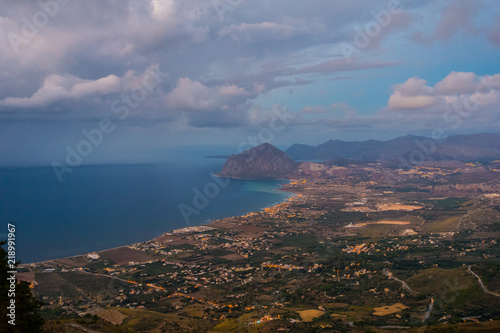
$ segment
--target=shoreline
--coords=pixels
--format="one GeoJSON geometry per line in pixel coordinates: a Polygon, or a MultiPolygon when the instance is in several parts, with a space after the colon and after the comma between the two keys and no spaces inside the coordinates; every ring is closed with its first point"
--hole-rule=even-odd
{"type": "MultiPolygon", "coordinates": [[[[222,218],[212,220],[205,224],[195,225],[187,227],[175,229],[168,231],[164,233],[160,236],[152,239],[153,240],[163,236],[174,231],[178,230],[182,230],[187,228],[205,226],[209,226],[218,222],[226,218],[234,218],[243,217],[248,214],[260,212],[265,210],[279,205],[290,200],[290,199],[298,196],[298,193],[293,192],[289,190],[285,190],[283,187],[290,184],[290,183],[280,185],[280,187],[273,190],[278,191],[287,192],[291,194],[290,196],[287,196],[282,200],[261,208],[258,210],[248,211],[240,215],[231,216],[227,216],[222,218]]],[[[258,179],[245,179],[248,180],[260,180],[258,179]]],[[[283,179],[275,179],[278,180],[285,180],[283,179]]]]}
{"type": "Polygon", "coordinates": [[[173,229],[162,233],[158,236],[147,240],[135,243],[127,244],[120,246],[93,251],[88,252],[70,256],[51,259],[35,262],[27,263],[23,263],[18,266],[20,268],[26,268],[51,263],[58,260],[75,259],[73,258],[84,257],[90,253],[98,253],[106,251],[109,251],[131,246],[137,244],[153,241],[175,231],[182,230],[188,228],[204,226],[210,227],[211,224],[215,224],[223,219],[233,217],[241,217],[251,213],[263,211],[265,210],[281,204],[297,196],[297,193],[293,192],[289,189],[285,190],[285,186],[290,184],[293,181],[290,179],[244,179],[236,178],[234,179],[243,180],[253,181],[266,180],[285,180],[289,181],[288,183],[279,185],[280,186],[272,190],[277,191],[287,192],[292,194],[283,198],[283,200],[274,203],[268,206],[261,208],[256,211],[249,211],[240,215],[231,216],[227,216],[217,219],[213,219],[206,223],[179,228],[173,229]]]}

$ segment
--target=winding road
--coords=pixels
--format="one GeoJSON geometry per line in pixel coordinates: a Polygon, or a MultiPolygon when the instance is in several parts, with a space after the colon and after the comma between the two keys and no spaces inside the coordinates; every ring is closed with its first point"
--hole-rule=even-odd
{"type": "Polygon", "coordinates": [[[413,293],[417,293],[417,292],[411,289],[407,284],[407,283],[402,280],[399,279],[393,276],[392,273],[384,268],[383,271],[384,275],[386,275],[389,279],[393,279],[401,283],[403,288],[408,290],[409,291],[413,293]]]}
{"type": "MultiPolygon", "coordinates": [[[[417,293],[417,292],[413,290],[408,286],[406,282],[395,277],[393,275],[391,272],[384,268],[383,270],[383,274],[387,276],[390,279],[392,279],[397,281],[401,283],[403,288],[413,293],[417,293]]],[[[430,301],[428,308],[422,321],[423,322],[425,322],[429,317],[432,311],[434,303],[434,299],[431,297],[429,297],[430,301]]]]}
{"type": "Polygon", "coordinates": [[[475,273],[471,270],[471,265],[468,266],[468,271],[472,274],[477,278],[479,283],[484,291],[489,294],[498,297],[500,297],[500,294],[494,293],[488,290],[484,284],[481,278],[475,273]]]}

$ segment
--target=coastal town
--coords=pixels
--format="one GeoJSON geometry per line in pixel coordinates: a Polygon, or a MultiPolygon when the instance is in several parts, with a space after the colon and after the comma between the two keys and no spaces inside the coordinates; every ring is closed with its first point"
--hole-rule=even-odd
{"type": "Polygon", "coordinates": [[[17,278],[29,281],[34,292],[44,300],[43,312],[50,319],[46,324],[55,331],[64,328],[76,333],[83,328],[101,332],[178,332],[182,331],[211,332],[344,332],[373,330],[382,331],[398,328],[413,331],[438,325],[452,329],[474,328],[500,329],[500,276],[499,267],[500,215],[499,174],[495,162],[485,165],[478,163],[437,163],[405,169],[393,169],[374,163],[332,167],[323,175],[293,179],[281,189],[295,194],[285,201],[260,211],[214,221],[207,225],[193,226],[168,232],[150,241],[74,257],[22,265],[17,278]],[[387,184],[388,173],[398,182],[387,184]]]}
{"type": "Polygon", "coordinates": [[[280,0],[119,0],[97,1],[42,0],[3,0],[0,6],[0,209],[0,333],[432,333],[445,332],[500,333],[500,1],[474,0],[280,0]]]}

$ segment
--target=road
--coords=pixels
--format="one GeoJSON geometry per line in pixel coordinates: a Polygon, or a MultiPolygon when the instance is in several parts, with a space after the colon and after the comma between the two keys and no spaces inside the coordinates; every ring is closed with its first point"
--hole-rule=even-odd
{"type": "Polygon", "coordinates": [[[500,297],[500,294],[494,293],[488,290],[479,276],[471,270],[471,265],[468,266],[468,271],[472,274],[477,278],[479,283],[484,291],[489,294],[498,297],[500,297]]]}
{"type": "MultiPolygon", "coordinates": [[[[417,293],[417,292],[413,290],[408,286],[406,282],[395,277],[393,275],[391,272],[384,268],[383,271],[384,275],[386,275],[389,279],[393,279],[401,283],[403,288],[413,293],[417,293]]],[[[432,311],[434,303],[434,299],[431,297],[429,297],[430,301],[428,308],[422,322],[425,322],[429,317],[432,311]]]]}
{"type": "Polygon", "coordinates": [[[430,302],[427,310],[423,320],[421,321],[424,322],[428,319],[433,308],[434,302],[434,300],[431,296],[430,298],[430,302]]]}
{"type": "Polygon", "coordinates": [[[386,275],[389,279],[393,279],[401,283],[403,288],[408,290],[409,291],[413,293],[417,293],[417,292],[411,289],[407,284],[407,283],[402,280],[399,279],[393,276],[392,273],[384,268],[383,271],[384,275],[386,275]]]}

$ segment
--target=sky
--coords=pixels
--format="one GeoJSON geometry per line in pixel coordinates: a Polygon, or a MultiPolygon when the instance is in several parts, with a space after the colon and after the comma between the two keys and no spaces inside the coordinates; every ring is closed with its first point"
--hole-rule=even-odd
{"type": "Polygon", "coordinates": [[[236,152],[267,141],[284,150],[294,143],[319,144],[331,139],[354,141],[373,139],[385,140],[409,134],[431,137],[484,132],[500,132],[500,3],[496,1],[468,0],[401,1],[393,0],[298,1],[294,0],[114,0],[105,1],[45,0],[37,1],[20,0],[0,2],[0,166],[111,163],[145,163],[161,161],[172,147],[204,146],[211,152],[222,146],[221,152],[236,152]]]}

